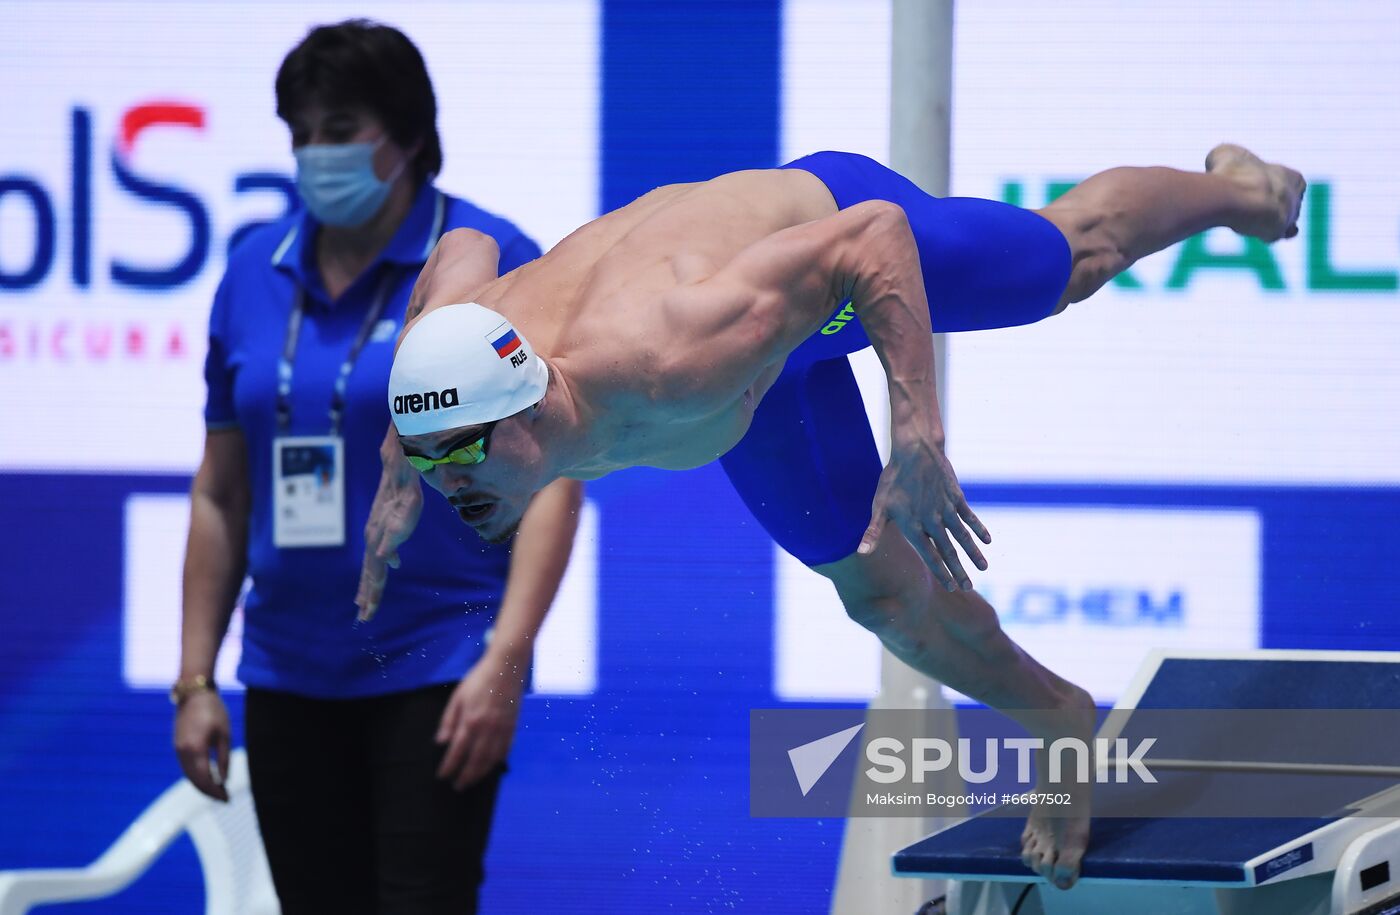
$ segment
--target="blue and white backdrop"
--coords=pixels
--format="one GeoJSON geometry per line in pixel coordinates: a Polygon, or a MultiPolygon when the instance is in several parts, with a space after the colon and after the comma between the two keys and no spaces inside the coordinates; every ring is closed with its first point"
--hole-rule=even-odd
{"type": "MultiPolygon", "coordinates": [[[[398,24],[424,49],[438,92],[447,163],[440,184],[515,219],[544,244],[653,187],[840,147],[888,160],[889,0],[769,0],[659,3],[642,0],[480,0],[467,4],[55,2],[0,7],[0,502],[0,868],[87,863],[176,775],[163,689],[174,676],[187,483],[200,455],[204,324],[213,289],[239,230],[289,207],[291,159],[270,88],[278,61],[311,24],[363,13],[398,24]]],[[[1400,433],[1399,182],[1400,10],[1379,0],[1326,11],[1302,0],[1158,5],[997,0],[958,9],[952,189],[1037,207],[1093,171],[1124,163],[1195,167],[1214,142],[1233,139],[1301,168],[1312,181],[1298,239],[1271,249],[1213,232],[1143,262],[1097,297],[1043,326],[953,338],[948,357],[948,416],[952,459],[996,541],[979,584],[1030,651],[1109,702],[1151,646],[1400,648],[1400,433]]],[[[748,709],[785,703],[865,701],[878,683],[878,644],[846,620],[825,586],[771,545],[712,467],[681,474],[634,470],[590,485],[582,539],[539,649],[536,695],[529,699],[501,803],[484,899],[489,911],[534,911],[564,900],[571,911],[817,911],[827,904],[840,843],[840,822],[750,820],[746,782],[748,709]]],[[[79,911],[197,911],[202,893],[192,848],[182,844],[125,894],[79,911]]],[[[878,364],[855,357],[880,420],[878,364]]],[[[220,678],[231,685],[237,638],[224,650],[220,678]]]]}

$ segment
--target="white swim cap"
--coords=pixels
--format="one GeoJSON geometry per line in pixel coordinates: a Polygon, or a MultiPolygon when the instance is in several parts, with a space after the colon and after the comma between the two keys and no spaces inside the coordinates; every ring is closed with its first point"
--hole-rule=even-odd
{"type": "Polygon", "coordinates": [[[460,303],[437,308],[417,321],[402,340],[390,371],[388,403],[399,435],[419,435],[503,419],[539,402],[546,393],[548,370],[529,344],[502,315],[476,303],[460,303]]]}

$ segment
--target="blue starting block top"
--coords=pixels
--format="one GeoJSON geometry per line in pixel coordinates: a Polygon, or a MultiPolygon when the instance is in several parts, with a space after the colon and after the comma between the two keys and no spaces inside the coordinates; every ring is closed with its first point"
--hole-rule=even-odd
{"type": "MultiPolygon", "coordinates": [[[[1375,818],[1338,816],[1253,819],[1199,818],[1094,818],[1081,880],[1166,882],[1179,885],[1247,886],[1333,869],[1349,840],[1375,826],[1375,818]]],[[[1170,655],[1160,652],[1149,657],[1115,710],[1115,735],[1131,729],[1133,709],[1400,709],[1400,652],[1361,652],[1258,651],[1247,655],[1170,655]]],[[[1020,839],[1024,817],[982,815],[951,826],[895,853],[893,864],[895,874],[966,879],[1027,881],[1037,879],[1020,861],[1020,839]]],[[[1393,778],[1381,781],[1392,790],[1377,792],[1377,780],[1244,772],[1216,780],[1214,790],[1229,791],[1231,778],[1277,779],[1280,792],[1289,790],[1291,780],[1308,777],[1330,779],[1326,790],[1338,792],[1338,810],[1382,803],[1386,812],[1400,809],[1400,793],[1393,778]]],[[[1173,790],[1197,775],[1175,772],[1157,776],[1163,785],[1107,784],[1095,788],[1096,811],[1131,802],[1135,792],[1173,790]]],[[[1388,739],[1376,765],[1397,765],[1388,739]]]]}

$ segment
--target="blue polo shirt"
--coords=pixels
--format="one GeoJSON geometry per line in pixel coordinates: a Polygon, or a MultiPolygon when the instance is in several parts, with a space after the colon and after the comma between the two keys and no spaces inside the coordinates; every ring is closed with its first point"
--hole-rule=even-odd
{"type": "Polygon", "coordinates": [[[402,568],[391,571],[381,607],[372,622],[357,623],[354,601],[365,546],[363,531],[381,474],[379,448],[390,421],[386,395],[392,353],[414,281],[442,231],[466,226],[493,236],[500,246],[502,273],[540,255],[540,248],[511,223],[424,183],[397,234],[374,263],[335,303],[329,300],[314,261],[315,220],[301,211],[252,232],[232,253],[212,306],[206,368],[208,429],[239,427],[247,443],[252,500],[247,557],[252,590],[246,596],[240,680],[247,685],[325,698],[375,695],[458,680],[479,657],[503,592],[510,556],[508,547],[487,544],[461,522],[443,499],[428,491],[418,530],[400,550],[402,568]],[[384,282],[390,290],[383,313],[349,375],[341,433],[345,440],[346,544],[333,548],[276,548],[272,541],[272,460],[278,366],[298,288],[305,291],[305,311],[295,354],[288,435],[327,435],[334,380],[384,282]]]}

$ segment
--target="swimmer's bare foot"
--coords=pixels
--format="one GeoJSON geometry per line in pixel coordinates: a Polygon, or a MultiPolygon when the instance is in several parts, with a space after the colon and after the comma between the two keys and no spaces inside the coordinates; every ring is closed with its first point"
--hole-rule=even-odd
{"type": "MultiPolygon", "coordinates": [[[[1070,889],[1079,878],[1081,860],[1087,847],[1090,831],[1090,813],[1089,808],[1094,762],[1089,762],[1090,780],[1081,784],[1065,775],[1059,784],[1050,783],[1047,765],[1048,754],[1043,750],[1038,753],[1038,792],[1050,794],[1072,793],[1074,815],[1064,815],[1064,806],[1037,805],[1028,819],[1021,838],[1022,861],[1029,868],[1060,889],[1070,889]]],[[[1058,737],[1077,737],[1091,748],[1096,721],[1096,710],[1092,699],[1086,691],[1078,690],[1065,714],[1063,731],[1046,740],[1047,747],[1058,737]]],[[[1063,756],[1068,771],[1073,773],[1073,753],[1066,752],[1063,756]]]]}
{"type": "Polygon", "coordinates": [[[1248,188],[1255,203],[1233,228],[1241,234],[1272,242],[1284,238],[1292,238],[1298,234],[1297,218],[1307,183],[1300,173],[1285,166],[1263,162],[1258,156],[1238,145],[1225,143],[1216,146],[1208,155],[1205,162],[1207,171],[1230,179],[1248,188]]]}

